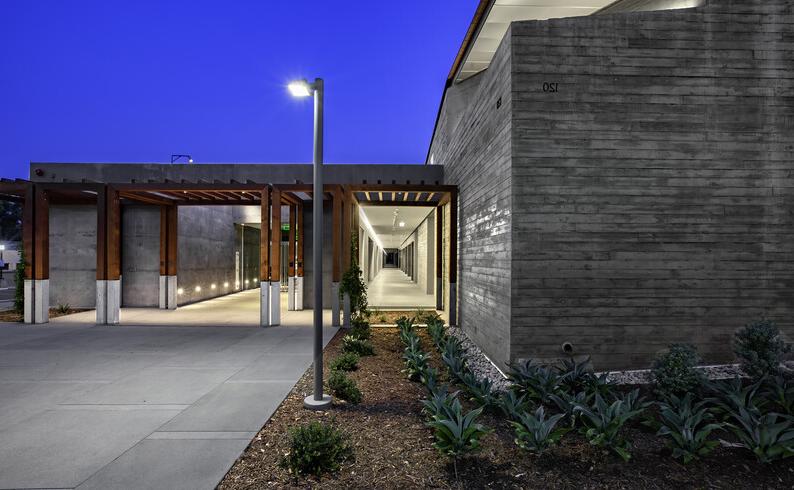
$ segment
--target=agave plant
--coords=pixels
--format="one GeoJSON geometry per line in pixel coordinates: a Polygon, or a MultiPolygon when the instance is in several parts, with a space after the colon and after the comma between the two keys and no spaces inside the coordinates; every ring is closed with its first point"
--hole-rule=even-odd
{"type": "Polygon", "coordinates": [[[590,364],[590,358],[588,357],[579,363],[574,358],[560,360],[560,365],[557,369],[560,376],[561,385],[567,388],[570,392],[577,393],[586,389],[591,383],[595,375],[592,371],[590,364]]]}
{"type": "Polygon", "coordinates": [[[482,412],[482,408],[477,408],[464,414],[459,400],[454,399],[448,416],[436,416],[427,424],[434,429],[435,442],[434,446],[439,452],[452,458],[457,479],[457,459],[462,455],[479,449],[479,439],[491,431],[474,421],[482,412]]]}
{"type": "Polygon", "coordinates": [[[647,398],[640,396],[640,389],[636,389],[624,395],[612,395],[613,400],[622,400],[628,410],[642,412],[653,404],[645,399],[647,398]]]}
{"type": "Polygon", "coordinates": [[[527,399],[526,395],[517,395],[514,391],[508,390],[501,393],[497,402],[500,409],[508,420],[517,420],[520,414],[528,410],[530,406],[530,403],[527,399]]]}
{"type": "Polygon", "coordinates": [[[577,422],[577,418],[578,413],[576,409],[577,405],[589,405],[594,396],[593,394],[583,391],[573,394],[563,391],[558,394],[549,395],[549,399],[554,403],[569,423],[570,427],[575,427],[577,422]]]}
{"type": "Polygon", "coordinates": [[[564,434],[571,429],[560,427],[556,427],[559,421],[564,418],[564,414],[556,414],[546,419],[545,408],[541,404],[533,414],[526,412],[519,414],[518,420],[509,422],[514,426],[516,436],[515,443],[522,449],[541,454],[550,447],[556,444],[564,434]]]}
{"type": "Polygon", "coordinates": [[[494,391],[492,381],[487,378],[480,378],[470,371],[466,371],[460,378],[472,400],[476,402],[481,407],[485,409],[491,409],[498,406],[498,399],[494,391]]]}
{"type": "Polygon", "coordinates": [[[686,464],[707,454],[718,445],[718,441],[708,439],[711,433],[722,428],[721,424],[713,422],[714,416],[710,413],[707,400],[693,404],[692,393],[687,393],[682,399],[671,393],[666,401],[659,402],[659,412],[661,420],[657,434],[669,438],[668,445],[672,450],[672,454],[675,459],[681,459],[686,464]]]}
{"type": "Polygon", "coordinates": [[[524,394],[530,399],[539,403],[548,403],[550,400],[549,396],[556,393],[560,390],[561,378],[553,369],[534,364],[529,360],[522,363],[513,364],[507,375],[509,379],[513,382],[513,389],[519,394],[524,394]]]}
{"type": "Polygon", "coordinates": [[[744,386],[741,377],[736,376],[734,379],[711,382],[707,382],[706,386],[714,395],[706,400],[715,405],[716,412],[721,413],[725,419],[732,413],[737,413],[742,410],[748,411],[759,415],[764,404],[764,400],[757,396],[763,380],[744,386]]]}
{"type": "Polygon", "coordinates": [[[419,343],[419,337],[417,333],[411,328],[404,328],[406,329],[401,328],[399,332],[399,337],[401,341],[404,345],[409,346],[413,342],[419,343]]]}
{"type": "Polygon", "coordinates": [[[441,354],[441,359],[447,368],[451,379],[455,381],[462,381],[462,378],[466,372],[468,372],[467,360],[465,356],[465,352],[459,340],[451,336],[444,345],[444,349],[441,354]]]}
{"type": "Polygon", "coordinates": [[[794,455],[794,426],[792,417],[775,413],[760,415],[756,412],[741,408],[737,411],[730,414],[735,423],[726,424],[740,441],[743,446],[754,453],[759,462],[766,464],[775,460],[789,457],[794,455]]]}
{"type": "Polygon", "coordinates": [[[429,354],[428,354],[420,349],[414,349],[406,348],[406,349],[402,357],[404,358],[406,367],[401,371],[407,375],[408,379],[416,381],[420,380],[424,372],[429,366],[429,354]]]}
{"type": "Polygon", "coordinates": [[[790,416],[794,416],[794,380],[780,375],[766,379],[763,385],[763,389],[762,393],[765,399],[771,402],[783,413],[790,416]]]}
{"type": "Polygon", "coordinates": [[[412,319],[405,316],[401,316],[396,320],[396,324],[402,333],[404,331],[414,331],[414,323],[412,319]]]}
{"type": "Polygon", "coordinates": [[[613,397],[616,391],[616,385],[608,380],[608,373],[603,373],[599,375],[594,374],[586,380],[585,391],[590,395],[594,396],[597,394],[603,397],[613,397]]]}
{"type": "Polygon", "coordinates": [[[439,385],[436,391],[430,394],[428,399],[422,400],[423,408],[422,410],[429,419],[437,419],[452,418],[452,410],[453,404],[458,398],[460,391],[449,393],[449,385],[439,385]]]}
{"type": "Polygon", "coordinates": [[[630,449],[630,444],[622,437],[621,430],[629,420],[640,414],[643,410],[631,410],[627,403],[619,398],[609,405],[600,394],[596,394],[593,406],[577,404],[575,411],[581,414],[581,419],[585,426],[584,433],[591,444],[609,449],[613,451],[626,461],[631,458],[630,449]]]}
{"type": "Polygon", "coordinates": [[[427,330],[435,346],[438,350],[442,349],[444,343],[446,342],[447,334],[445,330],[443,321],[439,319],[430,319],[427,324],[427,330]]]}
{"type": "Polygon", "coordinates": [[[431,394],[435,393],[442,385],[439,384],[438,377],[438,371],[434,368],[428,365],[422,372],[420,375],[420,381],[425,387],[428,391],[431,394]]]}

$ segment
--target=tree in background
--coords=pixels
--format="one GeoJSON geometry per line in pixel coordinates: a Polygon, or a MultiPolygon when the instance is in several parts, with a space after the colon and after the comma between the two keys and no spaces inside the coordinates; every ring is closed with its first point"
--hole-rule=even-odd
{"type": "Polygon", "coordinates": [[[10,201],[1,201],[0,212],[0,241],[7,242],[17,242],[21,241],[22,231],[22,204],[10,201]]]}

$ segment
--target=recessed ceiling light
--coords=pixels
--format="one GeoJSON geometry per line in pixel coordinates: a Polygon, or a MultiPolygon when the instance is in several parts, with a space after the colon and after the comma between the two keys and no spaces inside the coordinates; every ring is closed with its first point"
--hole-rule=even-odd
{"type": "Polygon", "coordinates": [[[405,222],[401,222],[403,221],[399,222],[399,226],[402,227],[406,226],[405,225],[405,222]]]}

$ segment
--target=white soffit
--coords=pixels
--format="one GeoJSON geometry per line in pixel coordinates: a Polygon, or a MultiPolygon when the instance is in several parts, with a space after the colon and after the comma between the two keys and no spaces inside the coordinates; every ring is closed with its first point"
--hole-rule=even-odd
{"type": "Polygon", "coordinates": [[[384,248],[390,249],[399,247],[435,208],[431,207],[407,206],[369,206],[362,202],[361,209],[372,227],[372,231],[376,233],[384,248]],[[404,223],[403,227],[398,226],[400,222],[404,223]]]}
{"type": "Polygon", "coordinates": [[[457,75],[456,81],[461,81],[487,68],[511,22],[529,20],[543,20],[568,17],[587,16],[614,2],[613,0],[495,0],[481,26],[460,70],[457,75]]]}

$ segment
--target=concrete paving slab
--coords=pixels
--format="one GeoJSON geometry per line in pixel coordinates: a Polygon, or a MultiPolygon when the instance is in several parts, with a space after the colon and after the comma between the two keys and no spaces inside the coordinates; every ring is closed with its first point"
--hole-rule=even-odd
{"type": "Polygon", "coordinates": [[[144,440],[112,463],[98,472],[77,488],[81,490],[95,489],[106,490],[150,489],[189,490],[214,488],[223,477],[230,466],[249,443],[249,438],[239,439],[180,439],[144,440]]]}
{"type": "Polygon", "coordinates": [[[74,487],[111,462],[176,414],[176,410],[114,411],[90,410],[51,410],[28,419],[23,423],[3,430],[0,436],[0,488],[33,488],[74,487]]]}
{"type": "MultiPolygon", "coordinates": [[[[224,383],[202,398],[158,430],[166,431],[256,431],[262,427],[289,392],[294,384],[294,378],[283,381],[266,381],[255,383],[224,383]]],[[[301,375],[310,364],[307,363],[301,371],[301,375]]]]}
{"type": "Polygon", "coordinates": [[[81,395],[70,398],[66,403],[73,404],[192,404],[215,387],[236,373],[237,369],[233,368],[218,369],[210,368],[151,367],[81,395]]]}

